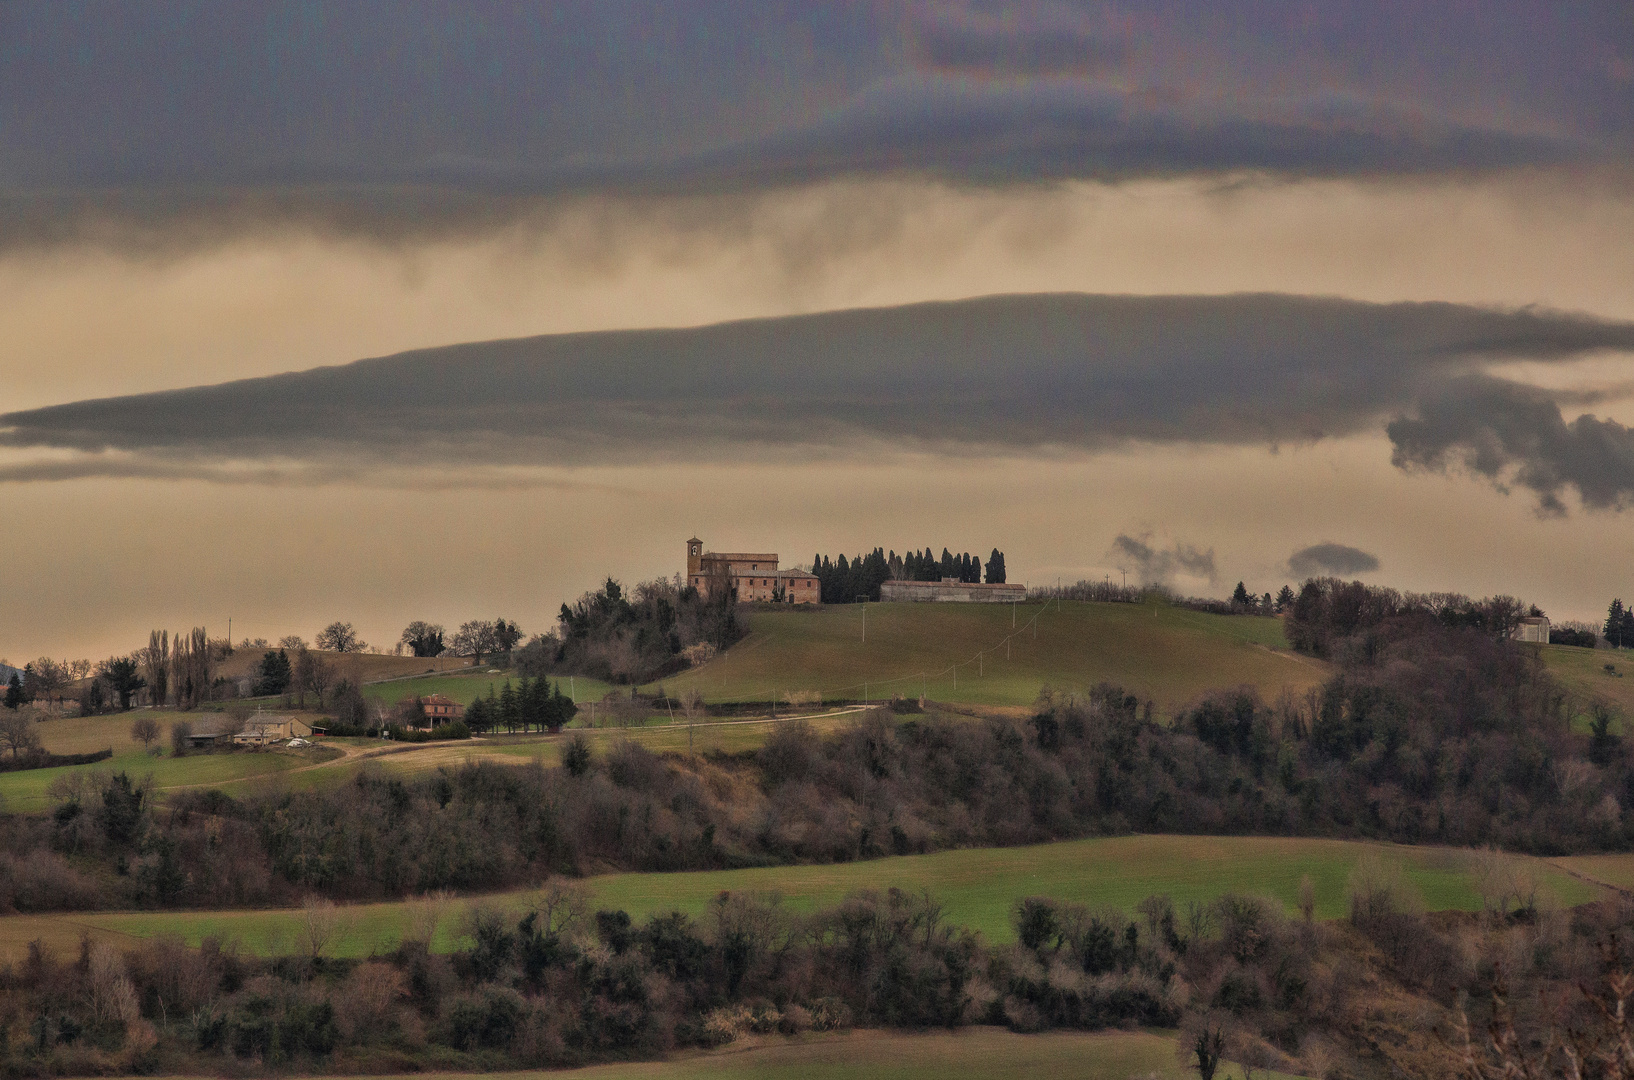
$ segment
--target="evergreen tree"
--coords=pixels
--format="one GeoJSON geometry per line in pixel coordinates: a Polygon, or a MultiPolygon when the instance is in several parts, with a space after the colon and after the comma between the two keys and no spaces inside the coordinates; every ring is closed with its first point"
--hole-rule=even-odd
{"type": "Polygon", "coordinates": [[[275,695],[283,693],[290,685],[292,678],[292,666],[285,649],[274,651],[266,651],[263,656],[254,688],[257,695],[275,695]]]}
{"type": "Polygon", "coordinates": [[[464,721],[468,729],[474,733],[484,733],[491,729],[494,720],[488,710],[487,703],[483,698],[477,696],[465,710],[464,721]]]}
{"type": "Polygon", "coordinates": [[[559,732],[564,725],[573,719],[577,712],[577,707],[568,695],[562,692],[558,681],[555,685],[551,698],[551,708],[547,722],[551,733],[559,732]]]}
{"type": "Polygon", "coordinates": [[[990,584],[1002,584],[1006,582],[1006,576],[1004,554],[995,547],[990,556],[986,569],[986,581],[990,584]]]}
{"type": "Polygon", "coordinates": [[[1245,588],[1245,582],[1239,581],[1231,597],[1231,604],[1239,606],[1249,606],[1254,602],[1245,588]]]}
{"type": "MultiPolygon", "coordinates": [[[[543,715],[539,701],[539,689],[544,680],[536,678],[531,680],[523,676],[518,685],[517,697],[519,720],[522,732],[527,733],[536,725],[543,731],[543,715]]],[[[548,685],[546,691],[548,697],[548,685]]]]}
{"type": "Polygon", "coordinates": [[[4,702],[5,707],[11,709],[18,709],[24,702],[24,693],[19,675],[14,670],[8,682],[4,702]]]}
{"type": "Polygon", "coordinates": [[[499,721],[504,727],[507,732],[514,733],[520,721],[520,712],[518,698],[510,680],[508,678],[499,694],[498,703],[498,713],[499,721]]]}
{"type": "Polygon", "coordinates": [[[1628,614],[1625,610],[1621,600],[1618,598],[1613,600],[1608,610],[1608,616],[1603,629],[1603,636],[1615,647],[1622,648],[1628,620],[1628,614]]]}
{"type": "Polygon", "coordinates": [[[1274,610],[1279,614],[1288,610],[1295,601],[1295,595],[1290,586],[1285,584],[1278,594],[1274,602],[1274,610]]]}

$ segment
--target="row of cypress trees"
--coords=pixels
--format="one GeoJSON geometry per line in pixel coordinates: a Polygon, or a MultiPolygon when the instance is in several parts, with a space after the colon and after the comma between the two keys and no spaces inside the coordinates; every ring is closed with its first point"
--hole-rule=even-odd
{"type": "MultiPolygon", "coordinates": [[[[833,560],[819,554],[813,558],[813,574],[819,579],[822,603],[851,603],[864,596],[873,601],[880,600],[880,585],[889,580],[939,581],[950,576],[962,583],[982,583],[984,566],[980,558],[967,552],[956,555],[944,547],[939,558],[928,547],[921,552],[910,550],[904,557],[877,547],[867,555],[847,559],[843,553],[833,560]]],[[[994,548],[985,566],[987,584],[997,584],[1006,582],[1003,552],[994,548]]]]}

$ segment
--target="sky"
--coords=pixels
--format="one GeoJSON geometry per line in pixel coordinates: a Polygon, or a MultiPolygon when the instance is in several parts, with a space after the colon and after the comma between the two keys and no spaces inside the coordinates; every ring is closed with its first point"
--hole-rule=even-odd
{"type": "Polygon", "coordinates": [[[505,617],[547,631],[559,605],[611,576],[630,583],[676,573],[692,534],[719,550],[777,550],[788,564],[875,547],[1005,551],[1011,581],[1141,580],[1218,597],[1331,572],[1406,589],[1518,594],[1560,619],[1598,619],[1612,596],[1634,596],[1634,170],[1634,13],[1626,4],[1166,3],[143,3],[55,2],[0,4],[0,630],[0,657],[100,657],[136,649],[154,627],[276,638],[342,620],[388,649],[409,621],[505,617]]]}

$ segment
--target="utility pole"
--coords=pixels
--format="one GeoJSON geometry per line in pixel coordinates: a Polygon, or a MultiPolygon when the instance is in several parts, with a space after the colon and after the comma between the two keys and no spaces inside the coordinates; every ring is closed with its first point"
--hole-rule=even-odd
{"type": "Polygon", "coordinates": [[[856,598],[862,603],[862,643],[866,644],[866,609],[868,601],[868,595],[862,594],[856,598]]]}

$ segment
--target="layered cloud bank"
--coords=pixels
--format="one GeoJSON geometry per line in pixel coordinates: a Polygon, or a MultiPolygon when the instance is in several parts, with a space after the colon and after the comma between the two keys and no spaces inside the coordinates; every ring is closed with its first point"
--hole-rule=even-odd
{"type": "Polygon", "coordinates": [[[907,172],[986,184],[1250,171],[1286,176],[1454,175],[1521,166],[1620,163],[1634,145],[1634,19],[1624,3],[1583,3],[1549,11],[1524,1],[1479,6],[1268,3],[1243,12],[1135,3],[882,2],[841,6],[721,0],[663,7],[575,3],[473,13],[436,1],[315,6],[177,2],[114,7],[68,3],[0,6],[0,244],[107,238],[106,224],[149,229],[174,244],[194,231],[254,228],[270,219],[376,234],[482,227],[568,193],[635,194],[754,188],[907,172]]]}
{"type": "Polygon", "coordinates": [[[1620,508],[1634,492],[1634,434],[1614,421],[1563,418],[1560,404],[1583,398],[1497,378],[1488,369],[1514,360],[1557,365],[1597,354],[1634,352],[1634,325],[1537,310],[1499,311],[1442,303],[1377,304],[1293,296],[1137,297],[1070,295],[1007,296],[736,322],[701,328],[564,334],[415,351],[343,366],[193,388],[61,405],[0,416],[0,444],[30,455],[6,465],[0,478],[14,481],[85,476],[190,476],[258,482],[364,477],[377,470],[442,471],[456,484],[460,470],[637,462],[826,456],[862,458],[901,451],[957,455],[1052,455],[1090,452],[1130,443],[1279,444],[1388,428],[1399,465],[1426,468],[1466,465],[1482,476],[1530,488],[1552,512],[1570,488],[1591,508],[1620,508]]]}

